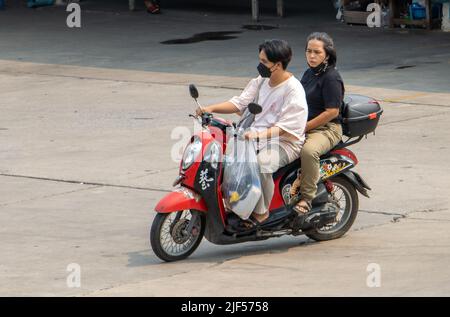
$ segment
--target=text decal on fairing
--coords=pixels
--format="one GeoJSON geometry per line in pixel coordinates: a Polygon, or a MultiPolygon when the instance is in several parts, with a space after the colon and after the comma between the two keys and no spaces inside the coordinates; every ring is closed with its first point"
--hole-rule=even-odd
{"type": "Polygon", "coordinates": [[[199,183],[201,186],[203,191],[204,190],[211,186],[209,185],[211,184],[208,183],[213,181],[213,178],[208,178],[208,169],[207,169],[200,171],[200,176],[199,183]]]}

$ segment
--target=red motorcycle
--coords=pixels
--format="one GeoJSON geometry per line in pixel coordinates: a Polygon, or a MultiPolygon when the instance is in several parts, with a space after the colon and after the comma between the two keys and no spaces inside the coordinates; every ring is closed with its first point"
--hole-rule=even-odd
{"type": "MultiPolygon", "coordinates": [[[[301,170],[299,159],[281,168],[273,174],[275,185],[275,191],[270,207],[270,217],[261,226],[248,230],[239,226],[240,218],[225,206],[221,188],[223,176],[223,159],[230,136],[226,129],[236,129],[236,124],[213,116],[209,113],[205,113],[200,117],[190,115],[201,123],[202,129],[193,135],[186,147],[180,165],[179,176],[175,179],[173,191],[161,199],[155,208],[157,213],[151,227],[150,238],[152,249],[159,258],[167,262],[185,259],[195,251],[204,237],[213,244],[222,245],[261,240],[286,235],[306,235],[313,240],[322,241],[339,238],[349,230],[357,215],[359,204],[357,191],[367,197],[370,188],[366,183],[353,169],[358,163],[355,153],[345,148],[360,141],[364,135],[374,131],[382,114],[382,110],[378,102],[371,98],[359,95],[347,95],[341,110],[343,130],[348,139],[340,143],[320,159],[321,175],[316,196],[312,203],[312,208],[300,229],[295,224],[296,213],[292,209],[293,204],[299,200],[291,197],[290,191],[292,184],[301,170]]],[[[261,111],[261,106],[251,103],[248,108],[250,112],[255,115],[261,111]]],[[[190,93],[197,103],[198,91],[194,85],[190,85],[190,93]]]]}

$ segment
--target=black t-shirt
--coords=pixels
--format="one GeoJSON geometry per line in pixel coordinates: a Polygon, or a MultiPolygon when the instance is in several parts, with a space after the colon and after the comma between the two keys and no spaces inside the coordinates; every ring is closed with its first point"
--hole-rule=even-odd
{"type": "MultiPolygon", "coordinates": [[[[340,108],[343,102],[344,88],[343,80],[337,70],[333,67],[328,69],[323,73],[316,75],[310,68],[305,72],[301,80],[301,82],[305,90],[308,107],[308,121],[316,117],[328,108],[340,108]]],[[[331,121],[334,122],[340,122],[337,118],[331,121]]]]}

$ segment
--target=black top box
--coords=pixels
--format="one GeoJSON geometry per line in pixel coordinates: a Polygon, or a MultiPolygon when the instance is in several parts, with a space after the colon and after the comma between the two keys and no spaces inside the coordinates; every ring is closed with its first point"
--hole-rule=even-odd
{"type": "Polygon", "coordinates": [[[373,98],[361,95],[353,94],[345,95],[341,113],[341,122],[344,135],[351,138],[356,137],[363,136],[375,131],[381,115],[383,111],[379,103],[373,98]]]}

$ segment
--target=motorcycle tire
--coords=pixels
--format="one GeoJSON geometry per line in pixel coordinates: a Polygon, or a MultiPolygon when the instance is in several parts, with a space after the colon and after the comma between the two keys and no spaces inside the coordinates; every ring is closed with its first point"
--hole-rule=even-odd
{"type": "Polygon", "coordinates": [[[340,187],[344,193],[346,200],[346,207],[344,212],[350,213],[349,214],[346,219],[344,224],[340,224],[340,228],[336,230],[331,230],[328,232],[320,230],[321,228],[315,230],[307,233],[306,236],[316,241],[325,241],[340,238],[350,229],[354,222],[356,218],[359,208],[359,200],[357,192],[354,186],[345,178],[339,175],[338,177],[331,179],[334,185],[340,187]],[[350,207],[348,204],[350,201],[350,207]]]}
{"type": "MultiPolygon", "coordinates": [[[[150,234],[150,240],[151,246],[155,254],[163,261],[170,262],[182,260],[186,258],[192,254],[197,248],[202,240],[204,233],[206,224],[205,217],[201,214],[199,218],[200,220],[200,228],[197,228],[198,234],[195,239],[195,240],[187,249],[177,253],[172,253],[168,251],[166,247],[162,244],[162,229],[169,217],[173,216],[173,213],[161,214],[163,213],[158,213],[155,217],[151,227],[150,234]]],[[[175,246],[178,242],[174,238],[174,230],[172,229],[177,223],[170,224],[170,230],[169,237],[175,240],[173,242],[175,246]]],[[[178,222],[182,221],[182,219],[179,219],[178,222]]],[[[177,213],[183,212],[182,210],[177,213]]]]}

